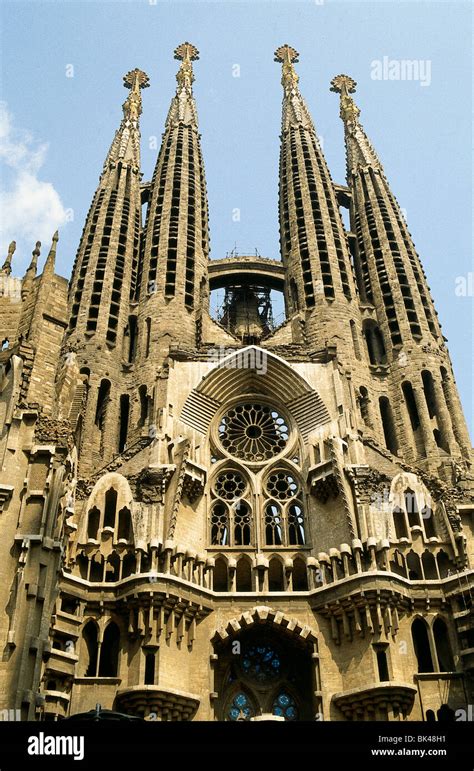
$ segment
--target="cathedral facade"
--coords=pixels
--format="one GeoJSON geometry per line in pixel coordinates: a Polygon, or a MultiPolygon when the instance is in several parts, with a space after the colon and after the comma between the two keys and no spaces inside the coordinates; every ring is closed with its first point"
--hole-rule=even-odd
{"type": "Polygon", "coordinates": [[[96,707],[156,720],[437,720],[457,713],[474,700],[474,631],[472,602],[474,551],[472,450],[445,341],[418,254],[379,159],[362,126],[354,99],[355,81],[343,74],[332,79],[345,129],[347,184],[334,184],[298,83],[296,50],[285,44],[274,53],[282,68],[283,102],[279,180],[280,260],[248,255],[209,260],[208,205],[193,84],[197,48],[187,42],[176,48],[177,79],[152,180],[142,182],[139,122],[148,75],[136,68],[123,78],[129,92],[86,219],[70,281],[54,273],[58,234],[38,274],[39,242],[23,279],[13,277],[14,242],[0,271],[0,531],[0,712],[4,719],[60,720],[96,707]],[[271,313],[275,292],[284,297],[285,321],[276,326],[271,313]],[[210,314],[210,292],[222,289],[225,297],[219,317],[210,314]],[[341,209],[349,210],[350,228],[345,227],[341,209]]]}

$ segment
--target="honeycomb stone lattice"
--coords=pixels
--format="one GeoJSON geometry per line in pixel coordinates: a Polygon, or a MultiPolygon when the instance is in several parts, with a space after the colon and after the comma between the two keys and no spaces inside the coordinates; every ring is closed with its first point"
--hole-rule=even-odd
{"type": "Polygon", "coordinates": [[[226,500],[233,500],[240,497],[244,494],[246,487],[246,483],[242,475],[235,471],[226,471],[218,476],[215,482],[214,488],[217,495],[226,500]]]}
{"type": "Polygon", "coordinates": [[[266,484],[266,488],[269,496],[282,500],[286,500],[295,496],[298,492],[299,486],[294,476],[283,470],[278,470],[269,475],[266,484]]]}

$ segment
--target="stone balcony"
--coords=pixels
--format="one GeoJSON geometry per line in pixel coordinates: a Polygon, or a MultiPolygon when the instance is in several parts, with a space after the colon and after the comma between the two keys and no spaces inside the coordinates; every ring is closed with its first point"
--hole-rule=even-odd
{"type": "Polygon", "coordinates": [[[362,687],[334,694],[332,700],[344,715],[346,720],[384,720],[405,719],[412,709],[417,689],[414,685],[395,681],[369,683],[362,687]]]}
{"type": "Polygon", "coordinates": [[[153,685],[138,685],[119,690],[116,697],[115,708],[137,715],[141,715],[148,719],[182,721],[191,720],[196,712],[200,702],[199,696],[174,689],[153,685]]]}

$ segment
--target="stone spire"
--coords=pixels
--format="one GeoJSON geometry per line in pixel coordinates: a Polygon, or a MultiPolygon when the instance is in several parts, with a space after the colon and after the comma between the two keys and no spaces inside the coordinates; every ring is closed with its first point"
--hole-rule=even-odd
{"type": "Polygon", "coordinates": [[[125,87],[131,90],[123,105],[123,118],[119,128],[116,133],[104,165],[104,171],[110,166],[120,162],[128,164],[136,168],[140,168],[140,142],[139,119],[142,112],[142,105],[141,90],[149,86],[149,77],[141,70],[136,68],[126,74],[123,79],[125,87]]]}
{"type": "Polygon", "coordinates": [[[299,77],[293,65],[299,61],[299,54],[295,49],[286,44],[276,50],[274,56],[274,61],[282,64],[282,74],[281,83],[283,87],[284,93],[282,116],[282,133],[288,130],[290,126],[301,125],[315,133],[315,128],[310,113],[298,87],[299,77]]]}
{"type": "Polygon", "coordinates": [[[282,64],[283,107],[280,159],[280,193],[279,198],[280,236],[282,259],[286,267],[286,305],[290,315],[296,311],[311,312],[308,327],[311,344],[320,348],[333,338],[346,339],[351,315],[349,304],[356,294],[347,240],[339,210],[335,189],[308,109],[299,89],[298,78],[294,65],[298,60],[298,52],[286,44],[276,50],[274,60],[282,64]],[[337,317],[340,322],[340,327],[334,322],[337,317]],[[335,311],[334,302],[341,310],[335,311]]]}
{"type": "Polygon", "coordinates": [[[40,255],[41,242],[37,241],[34,248],[31,261],[22,280],[21,297],[23,301],[27,298],[32,288],[34,279],[35,279],[37,273],[38,259],[40,255]]]}
{"type": "Polygon", "coordinates": [[[89,395],[83,421],[83,436],[87,438],[89,451],[81,456],[81,472],[88,473],[94,468],[105,463],[122,448],[121,432],[126,419],[122,396],[126,392],[124,363],[131,365],[137,330],[135,309],[133,305],[139,272],[140,237],[142,225],[142,203],[139,118],[142,110],[141,91],[148,86],[148,76],[142,71],[134,68],[124,76],[124,85],[130,92],[123,105],[123,117],[110,147],[84,227],[75,262],[69,289],[69,326],[65,343],[67,349],[77,351],[75,362],[78,369],[87,371],[87,387],[89,395]]]}
{"type": "Polygon", "coordinates": [[[38,259],[41,253],[40,251],[41,247],[41,242],[37,241],[34,249],[32,252],[32,258],[24,276],[23,281],[32,281],[35,277],[37,273],[38,259]]]}
{"type": "Polygon", "coordinates": [[[166,323],[166,315],[179,313],[180,323],[174,327],[174,342],[185,342],[195,345],[198,319],[207,302],[208,290],[207,265],[209,249],[207,195],[196,108],[192,92],[194,78],[192,62],[198,60],[198,51],[191,43],[185,42],[176,48],[174,55],[181,63],[176,77],[177,83],[176,95],[172,99],[165,126],[162,143],[151,183],[143,250],[143,274],[145,278],[140,297],[143,313],[152,320],[155,315],[157,324],[166,323]]]}
{"type": "Polygon", "coordinates": [[[10,276],[12,268],[11,267],[13,255],[16,249],[16,242],[12,241],[9,246],[7,256],[1,268],[1,272],[10,276]]]}
{"type": "MultiPolygon", "coordinates": [[[[391,378],[390,392],[394,419],[404,435],[399,450],[407,460],[420,462],[427,468],[438,468],[440,460],[450,463],[449,456],[459,457],[460,452],[469,457],[470,443],[459,402],[449,357],[424,272],[400,207],[392,192],[381,163],[359,120],[360,112],[351,95],[355,92],[356,83],[350,76],[340,74],[331,81],[331,90],[340,94],[340,115],[344,123],[347,167],[347,180],[351,193],[351,228],[356,237],[354,261],[361,299],[367,314],[364,330],[372,366],[382,365],[391,378]]],[[[390,422],[386,414],[384,426],[390,422]]]]}
{"type": "Polygon", "coordinates": [[[43,277],[47,274],[51,275],[54,274],[57,245],[59,238],[58,230],[56,230],[52,238],[52,242],[50,250],[43,269],[43,277]]]}
{"type": "Polygon", "coordinates": [[[381,322],[387,347],[399,347],[410,340],[434,339],[441,343],[442,336],[425,276],[401,210],[390,188],[381,163],[359,120],[360,111],[350,94],[355,93],[356,83],[350,76],[340,74],[331,81],[331,90],[340,94],[340,115],[344,123],[346,148],[347,180],[352,192],[355,229],[358,239],[360,290],[363,298],[375,304],[384,313],[381,322]]]}
{"type": "Polygon", "coordinates": [[[350,95],[355,92],[357,83],[349,76],[342,74],[335,77],[331,82],[331,91],[340,94],[340,116],[344,123],[346,136],[347,158],[347,171],[348,175],[359,166],[365,167],[370,166],[383,172],[382,165],[379,160],[376,153],[359,121],[360,110],[350,95]]]}
{"type": "Polygon", "coordinates": [[[176,76],[177,83],[176,94],[171,103],[165,126],[167,128],[179,123],[188,124],[192,124],[197,127],[198,123],[196,105],[193,97],[192,88],[194,77],[192,62],[199,59],[199,53],[196,47],[189,42],[185,42],[176,48],[174,52],[174,58],[182,62],[176,76]]]}
{"type": "Polygon", "coordinates": [[[149,86],[148,77],[141,69],[133,69],[124,76],[124,85],[131,91],[123,105],[123,117],[106,158],[103,169],[84,228],[73,271],[69,292],[71,317],[69,331],[77,330],[78,337],[94,337],[98,334],[108,346],[120,348],[123,332],[127,322],[129,300],[135,292],[138,271],[139,241],[141,225],[141,189],[139,117],[142,111],[141,90],[149,86]]]}

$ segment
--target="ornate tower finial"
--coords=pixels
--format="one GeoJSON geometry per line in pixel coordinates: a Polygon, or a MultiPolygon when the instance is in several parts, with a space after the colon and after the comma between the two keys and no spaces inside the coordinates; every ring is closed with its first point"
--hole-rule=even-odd
{"type": "Polygon", "coordinates": [[[12,258],[14,253],[16,249],[16,242],[12,241],[9,246],[7,256],[3,265],[2,266],[1,271],[9,275],[11,272],[11,268],[12,258]]]}
{"type": "Polygon", "coordinates": [[[191,88],[194,78],[192,66],[192,61],[195,61],[199,59],[199,51],[194,45],[188,42],[184,42],[175,49],[174,54],[174,58],[181,61],[182,63],[176,77],[179,87],[186,87],[191,88]]]}
{"type": "Polygon", "coordinates": [[[141,95],[140,90],[149,87],[149,77],[145,72],[137,68],[127,73],[123,79],[125,88],[131,89],[131,93],[127,98],[123,105],[124,115],[131,120],[137,120],[142,111],[141,106],[141,95]]]}
{"type": "Polygon", "coordinates": [[[27,272],[33,270],[36,272],[37,265],[39,256],[40,256],[41,242],[37,241],[35,245],[35,249],[32,252],[32,259],[28,269],[27,272]]]}
{"type": "Polygon", "coordinates": [[[274,61],[282,63],[282,78],[281,82],[283,86],[293,87],[297,87],[299,78],[293,65],[299,61],[299,53],[293,48],[287,44],[284,44],[277,49],[274,54],[274,61]]]}
{"type": "Polygon", "coordinates": [[[344,122],[354,121],[358,118],[360,111],[351,97],[350,94],[355,92],[357,83],[349,75],[341,74],[332,79],[330,90],[341,95],[340,106],[340,116],[344,122]]]}
{"type": "Polygon", "coordinates": [[[30,264],[25,273],[22,284],[21,293],[22,300],[25,299],[29,292],[37,272],[38,259],[40,255],[41,241],[36,241],[35,248],[32,253],[32,258],[30,264]]]}

